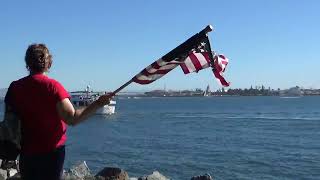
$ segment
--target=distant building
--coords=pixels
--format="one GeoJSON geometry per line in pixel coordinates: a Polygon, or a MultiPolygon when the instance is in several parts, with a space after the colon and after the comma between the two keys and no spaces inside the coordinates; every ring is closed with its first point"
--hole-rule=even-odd
{"type": "Polygon", "coordinates": [[[320,95],[320,89],[303,89],[303,94],[307,96],[320,95]]]}
{"type": "Polygon", "coordinates": [[[153,96],[157,97],[162,96],[166,96],[167,92],[164,90],[152,90],[154,91],[145,92],[145,95],[148,96],[153,96]]]}

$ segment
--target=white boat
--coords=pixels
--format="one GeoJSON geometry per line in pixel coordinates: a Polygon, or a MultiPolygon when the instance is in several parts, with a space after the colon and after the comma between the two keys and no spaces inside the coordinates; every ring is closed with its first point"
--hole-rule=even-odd
{"type": "MultiPolygon", "coordinates": [[[[85,91],[81,91],[71,92],[71,100],[73,104],[76,108],[86,107],[87,106],[99,98],[99,96],[103,93],[95,92],[91,91],[89,86],[88,85],[85,91]]],[[[115,113],[115,109],[116,101],[111,99],[110,104],[104,106],[96,111],[96,114],[113,114],[115,113]]]]}
{"type": "Polygon", "coordinates": [[[211,96],[211,91],[209,85],[207,85],[206,89],[203,94],[204,98],[205,97],[211,96]]]}
{"type": "Polygon", "coordinates": [[[297,87],[293,87],[285,90],[281,90],[280,93],[280,97],[301,97],[303,96],[303,92],[300,87],[296,86],[297,87]]]}

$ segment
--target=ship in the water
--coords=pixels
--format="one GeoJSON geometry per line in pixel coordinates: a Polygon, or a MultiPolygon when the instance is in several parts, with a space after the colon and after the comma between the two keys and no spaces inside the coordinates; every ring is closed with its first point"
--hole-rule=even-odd
{"type": "Polygon", "coordinates": [[[299,97],[303,96],[303,92],[299,86],[295,86],[297,87],[293,87],[285,90],[281,90],[279,94],[282,97],[299,97]]]}
{"type": "MultiPolygon", "coordinates": [[[[90,88],[90,86],[86,86],[88,87],[84,90],[86,91],[80,91],[70,92],[71,96],[71,100],[74,106],[77,108],[85,107],[89,105],[99,98],[99,96],[102,94],[98,92],[93,92],[90,88]]],[[[115,113],[115,109],[116,101],[111,99],[110,104],[104,106],[96,111],[96,114],[113,114],[115,113]]]]}

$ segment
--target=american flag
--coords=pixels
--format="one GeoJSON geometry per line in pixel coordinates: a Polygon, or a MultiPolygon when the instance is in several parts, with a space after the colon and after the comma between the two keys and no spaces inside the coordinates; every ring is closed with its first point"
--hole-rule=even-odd
{"type": "Polygon", "coordinates": [[[195,38],[196,35],[187,40],[187,41],[171,51],[167,54],[144,69],[139,73],[131,80],[139,84],[148,84],[160,78],[175,68],[180,65],[182,68],[185,74],[196,71],[198,71],[204,68],[209,67],[210,57],[211,52],[210,47],[209,40],[205,33],[200,37],[195,38]],[[198,63],[194,62],[198,59],[198,63]]]}
{"type": "Polygon", "coordinates": [[[208,26],[208,27],[201,31],[190,38],[185,42],[178,46],[162,57],[148,66],[135,76],[132,79],[132,81],[141,84],[148,84],[153,82],[160,78],[178,66],[181,66],[182,70],[186,74],[193,72],[197,72],[202,69],[212,67],[215,76],[223,86],[229,86],[229,83],[223,77],[223,73],[228,63],[228,59],[222,55],[214,55],[212,53],[208,36],[207,37],[208,28],[213,28],[208,26]]]}

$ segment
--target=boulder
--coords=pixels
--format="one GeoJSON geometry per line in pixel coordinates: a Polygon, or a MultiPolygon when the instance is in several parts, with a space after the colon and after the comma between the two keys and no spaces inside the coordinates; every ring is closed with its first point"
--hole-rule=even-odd
{"type": "Polygon", "coordinates": [[[85,180],[96,180],[96,178],[92,175],[88,176],[86,176],[82,179],[85,180]]]}
{"type": "Polygon", "coordinates": [[[8,171],[8,175],[9,177],[13,177],[14,175],[18,173],[17,169],[9,168],[11,169],[6,170],[8,171]]]}
{"type": "Polygon", "coordinates": [[[70,169],[71,173],[78,177],[79,178],[84,178],[85,176],[89,176],[91,175],[90,170],[87,165],[85,161],[82,162],[74,166],[70,169]]]}
{"type": "Polygon", "coordinates": [[[105,168],[96,174],[96,176],[95,176],[97,180],[129,180],[129,177],[127,172],[122,169],[118,168],[111,167],[107,167],[105,168]]]}
{"type": "Polygon", "coordinates": [[[86,179],[89,180],[93,178],[93,177],[90,172],[90,170],[87,165],[85,161],[82,162],[77,164],[73,166],[70,170],[66,171],[63,172],[63,179],[68,180],[82,180],[86,179]]]}
{"type": "Polygon", "coordinates": [[[157,171],[155,171],[150,175],[142,177],[139,177],[138,180],[171,180],[167,178],[163,175],[157,171]]]}
{"type": "Polygon", "coordinates": [[[213,180],[213,179],[210,174],[204,174],[206,175],[201,175],[192,177],[191,180],[213,180]]]}
{"type": "Polygon", "coordinates": [[[66,172],[65,171],[62,177],[63,180],[96,180],[96,179],[95,177],[91,175],[82,177],[83,178],[80,178],[73,174],[66,172]]]}
{"type": "Polygon", "coordinates": [[[2,169],[0,169],[0,180],[6,180],[7,178],[7,171],[2,169]]]}
{"type": "Polygon", "coordinates": [[[15,161],[2,161],[1,166],[1,168],[7,170],[13,168],[14,169],[18,169],[19,163],[19,161],[17,160],[13,160],[15,161]]]}
{"type": "Polygon", "coordinates": [[[7,180],[21,180],[21,176],[19,172],[17,173],[13,176],[8,178],[7,180]]]}
{"type": "Polygon", "coordinates": [[[0,159],[0,168],[2,164],[2,159],[0,159]]]}
{"type": "Polygon", "coordinates": [[[62,179],[65,180],[77,180],[78,178],[76,176],[69,172],[63,172],[62,179]]]}

